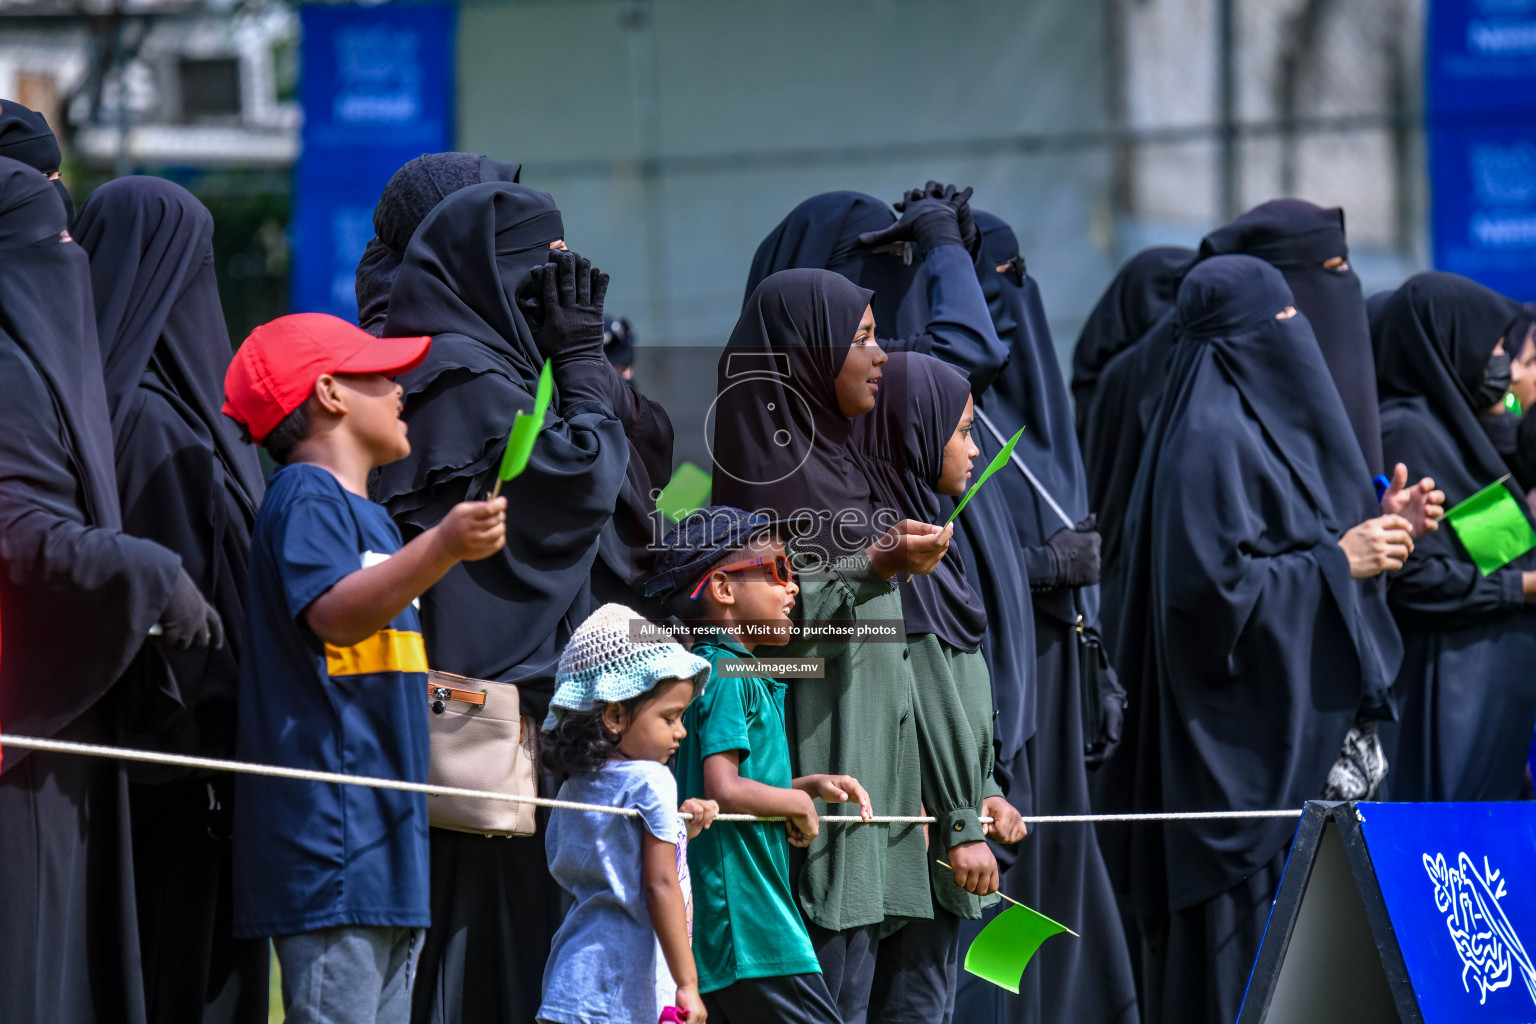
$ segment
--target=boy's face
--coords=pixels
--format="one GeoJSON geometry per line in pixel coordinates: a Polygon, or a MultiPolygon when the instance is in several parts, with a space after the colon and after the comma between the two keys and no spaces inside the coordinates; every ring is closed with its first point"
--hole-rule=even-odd
{"type": "Polygon", "coordinates": [[[403,407],[403,388],[392,379],[379,374],[337,374],[333,376],[345,396],[347,406],[346,427],[370,454],[375,467],[385,465],[410,455],[411,449],[407,434],[407,425],[400,417],[403,407]]]}
{"type": "MultiPolygon", "coordinates": [[[[711,619],[728,619],[767,628],[763,631],[754,631],[751,638],[757,645],[782,646],[790,641],[790,617],[799,589],[796,582],[780,583],[767,564],[744,569],[714,574],[699,599],[710,602],[705,617],[711,619]]],[[[783,542],[772,534],[755,538],[736,552],[725,564],[760,558],[769,561],[787,558],[783,542]]]]}
{"type": "Polygon", "coordinates": [[[676,752],[687,732],[682,723],[683,714],[694,695],[693,681],[686,679],[661,680],[653,689],[651,698],[642,704],[631,714],[619,703],[608,703],[603,714],[605,726],[621,736],[616,748],[626,759],[665,762],[676,752]]]}

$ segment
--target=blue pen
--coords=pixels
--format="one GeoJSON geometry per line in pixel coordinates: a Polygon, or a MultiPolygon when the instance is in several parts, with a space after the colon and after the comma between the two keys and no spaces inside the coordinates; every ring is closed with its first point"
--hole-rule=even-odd
{"type": "Polygon", "coordinates": [[[1382,500],[1391,483],[1388,477],[1382,474],[1375,476],[1373,482],[1375,487],[1378,503],[1382,500]]]}

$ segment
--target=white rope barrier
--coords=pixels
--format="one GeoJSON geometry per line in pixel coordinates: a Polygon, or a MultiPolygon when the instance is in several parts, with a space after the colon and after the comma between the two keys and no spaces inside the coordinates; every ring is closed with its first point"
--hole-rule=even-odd
{"type": "MultiPolygon", "coordinates": [[[[525,796],[380,778],[91,744],[0,734],[0,750],[6,747],[105,758],[196,769],[423,793],[429,796],[466,797],[560,809],[596,812],[638,817],[638,809],[525,796]]],[[[1025,823],[1082,823],[1275,818],[1298,818],[1302,810],[1271,810],[1022,816],[1025,823]]],[[[855,815],[822,815],[819,821],[846,824],[936,824],[936,817],[907,815],[875,816],[867,820],[855,815]]],[[[713,820],[721,822],[783,822],[785,818],[721,813],[713,820]]],[[[979,822],[992,822],[990,817],[979,817],[979,822]]]]}

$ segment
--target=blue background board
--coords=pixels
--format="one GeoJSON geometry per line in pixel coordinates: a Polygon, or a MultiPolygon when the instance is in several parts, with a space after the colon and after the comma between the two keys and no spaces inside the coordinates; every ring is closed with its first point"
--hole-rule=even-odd
{"type": "Polygon", "coordinates": [[[356,321],[354,273],[372,230],[372,212],[384,185],[402,164],[423,153],[450,150],[453,141],[455,4],[422,3],[379,6],[308,4],[301,7],[301,101],[305,112],[301,156],[295,170],[292,250],[291,307],[294,311],[319,311],[356,321]]]}
{"type": "Polygon", "coordinates": [[[1429,173],[1431,182],[1433,263],[1439,269],[1463,274],[1523,301],[1536,300],[1536,0],[1431,0],[1426,66],[1428,106],[1429,173]]]}
{"type": "Polygon", "coordinates": [[[1360,804],[1361,829],[1425,1024],[1530,1024],[1536,1020],[1536,974],[1530,954],[1536,950],[1536,803],[1468,803],[1460,804],[1360,804]]]}

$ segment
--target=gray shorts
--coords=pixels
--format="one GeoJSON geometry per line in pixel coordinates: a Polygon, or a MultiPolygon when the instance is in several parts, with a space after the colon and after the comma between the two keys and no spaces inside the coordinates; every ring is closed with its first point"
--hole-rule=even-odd
{"type": "Polygon", "coordinates": [[[274,944],[282,975],[282,992],[287,1024],[409,1024],[410,998],[425,930],[394,927],[340,926],[275,938],[274,944]]]}

